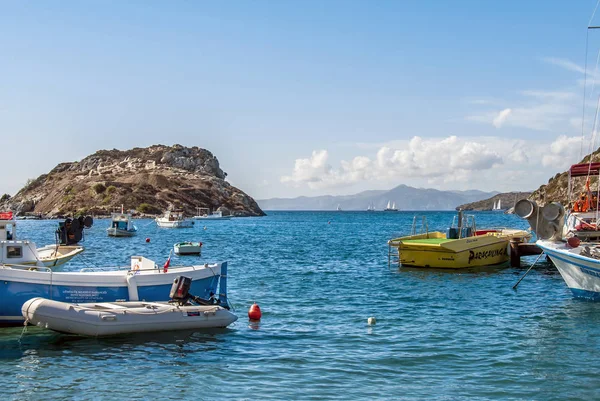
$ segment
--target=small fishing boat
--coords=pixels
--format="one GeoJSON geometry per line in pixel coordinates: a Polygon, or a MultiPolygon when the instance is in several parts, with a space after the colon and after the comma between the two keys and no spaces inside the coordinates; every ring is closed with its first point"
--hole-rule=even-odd
{"type": "Polygon", "coordinates": [[[111,213],[111,222],[109,228],[107,228],[107,235],[114,237],[131,237],[137,234],[137,227],[133,223],[132,215],[129,213],[124,213],[121,207],[121,213],[111,213]]]}
{"type": "Polygon", "coordinates": [[[182,242],[174,244],[174,253],[178,255],[201,255],[201,250],[203,243],[201,242],[194,242],[188,241],[186,242],[182,242]]]}
{"type": "Polygon", "coordinates": [[[197,208],[198,210],[197,215],[193,217],[195,218],[193,219],[200,220],[230,220],[232,216],[230,215],[223,215],[222,211],[218,210],[210,213],[210,209],[206,208],[197,208]]]}
{"type": "Polygon", "coordinates": [[[182,210],[171,210],[166,212],[163,216],[156,218],[155,220],[158,226],[164,228],[190,228],[194,226],[194,221],[189,219],[185,218],[182,210]]]}
{"type": "Polygon", "coordinates": [[[422,216],[422,225],[423,229],[421,233],[416,233],[417,217],[413,221],[412,235],[393,239],[388,241],[391,259],[391,248],[397,249],[399,265],[410,267],[460,269],[496,265],[509,262],[509,243],[512,239],[527,242],[531,237],[531,233],[524,230],[501,228],[486,229],[480,230],[476,229],[475,217],[471,215],[465,215],[460,210],[445,234],[438,231],[430,232],[427,227],[426,217],[422,216]]]}
{"type": "Polygon", "coordinates": [[[84,248],[78,245],[71,245],[55,244],[37,248],[34,242],[27,240],[17,240],[16,223],[11,212],[0,213],[0,264],[48,267],[55,267],[60,266],[66,263],[79,253],[83,252],[84,248]]]}
{"type": "Polygon", "coordinates": [[[71,303],[36,297],[29,300],[22,305],[21,312],[26,322],[47,329],[63,333],[91,336],[105,336],[134,333],[180,330],[192,330],[212,328],[224,328],[237,320],[237,316],[230,312],[228,304],[218,305],[214,299],[204,300],[189,294],[190,278],[182,276],[175,279],[172,285],[169,302],[147,302],[143,301],[125,302],[71,303]]]}
{"type": "Polygon", "coordinates": [[[184,275],[192,279],[190,291],[205,299],[210,298],[210,294],[218,294],[221,305],[226,304],[226,276],[227,266],[226,262],[193,266],[181,266],[169,267],[169,259],[164,266],[159,266],[152,260],[139,256],[132,256],[130,266],[121,269],[109,268],[101,268],[97,271],[54,272],[47,268],[41,267],[0,265],[0,321],[0,325],[18,325],[23,323],[21,307],[27,300],[37,297],[72,303],[99,303],[121,301],[168,301],[169,290],[175,278],[184,275]]]}

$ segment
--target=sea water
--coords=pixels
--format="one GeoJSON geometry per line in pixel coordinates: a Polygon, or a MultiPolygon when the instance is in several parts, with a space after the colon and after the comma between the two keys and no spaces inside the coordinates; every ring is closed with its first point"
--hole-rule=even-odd
{"type": "MultiPolygon", "coordinates": [[[[138,236],[131,238],[109,238],[105,233],[109,220],[97,220],[85,234],[85,251],[62,269],[75,270],[91,267],[129,265],[130,255],[144,255],[163,265],[175,241],[203,241],[203,256],[172,257],[171,265],[228,261],[229,297],[240,319],[228,329],[205,332],[164,332],[99,339],[62,335],[30,326],[22,337],[22,328],[0,329],[0,389],[5,399],[26,400],[150,399],[347,400],[458,400],[462,399],[535,400],[597,399],[600,382],[600,303],[575,300],[554,267],[542,258],[515,291],[512,287],[536,257],[525,259],[522,268],[499,267],[462,271],[411,269],[388,266],[388,239],[410,233],[414,212],[269,212],[267,217],[198,222],[190,229],[160,229],[150,220],[137,220],[138,236]],[[260,323],[249,323],[247,309],[256,301],[264,313],[260,323]],[[376,325],[367,325],[368,317],[376,317],[376,325]]],[[[42,245],[53,243],[57,221],[18,221],[18,235],[42,245]]],[[[527,228],[527,223],[514,216],[491,212],[475,213],[478,226],[527,228]]],[[[428,217],[429,229],[446,229],[453,219],[453,212],[418,212],[428,217]]]]}

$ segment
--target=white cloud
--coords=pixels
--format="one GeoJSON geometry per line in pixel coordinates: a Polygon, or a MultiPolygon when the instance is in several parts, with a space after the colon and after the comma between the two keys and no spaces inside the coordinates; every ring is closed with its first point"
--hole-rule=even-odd
{"type": "Polygon", "coordinates": [[[584,68],[577,64],[567,59],[558,58],[552,57],[547,57],[542,59],[542,60],[546,62],[560,67],[567,70],[577,72],[583,74],[586,72],[584,68]]]}
{"type": "Polygon", "coordinates": [[[508,108],[503,110],[493,119],[492,124],[497,128],[501,128],[501,127],[504,123],[511,113],[511,110],[512,109],[508,108]]]}
{"type": "Polygon", "coordinates": [[[309,188],[314,189],[348,185],[369,180],[396,180],[420,178],[446,181],[459,180],[467,180],[470,175],[481,170],[486,170],[503,163],[502,157],[485,143],[461,139],[455,136],[441,139],[425,139],[415,136],[401,147],[384,146],[379,149],[374,157],[360,156],[355,157],[350,161],[341,161],[339,168],[335,169],[326,163],[328,155],[327,151],[313,151],[312,156],[306,159],[296,159],[292,174],[281,178],[281,182],[293,185],[307,184],[309,188]]]}
{"type": "Polygon", "coordinates": [[[327,164],[328,154],[327,150],[314,150],[310,158],[300,159],[296,159],[294,169],[291,175],[282,177],[281,180],[284,183],[290,183],[294,184],[303,183],[308,183],[310,186],[318,183],[330,174],[332,170],[331,166],[327,164]]]}
{"type": "Polygon", "coordinates": [[[492,125],[497,128],[507,126],[525,128],[540,131],[550,131],[555,130],[559,127],[570,127],[571,121],[580,111],[575,100],[579,94],[567,91],[535,91],[529,90],[520,92],[521,98],[513,101],[514,106],[500,111],[486,111],[465,117],[466,120],[476,122],[492,125]]]}
{"type": "Polygon", "coordinates": [[[562,170],[571,164],[576,163],[582,158],[581,155],[582,137],[568,137],[564,135],[560,135],[555,141],[550,144],[549,149],[542,157],[542,166],[552,166],[562,170]]]}

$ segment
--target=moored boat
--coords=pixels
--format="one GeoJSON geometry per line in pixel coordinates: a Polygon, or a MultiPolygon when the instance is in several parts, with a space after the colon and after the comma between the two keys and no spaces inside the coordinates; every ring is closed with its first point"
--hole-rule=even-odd
{"type": "Polygon", "coordinates": [[[566,209],[559,202],[553,202],[540,206],[534,201],[523,199],[517,202],[515,206],[515,214],[527,220],[538,239],[536,243],[554,264],[567,286],[571,291],[574,297],[595,300],[600,300],[600,231],[597,226],[599,215],[597,196],[600,188],[593,192],[590,188],[590,176],[599,176],[600,168],[600,163],[590,163],[572,165],[569,171],[569,190],[568,195],[570,200],[576,194],[577,199],[566,209]],[[587,177],[585,183],[585,189],[580,193],[574,190],[575,185],[572,179],[576,177],[587,177]]]}
{"type": "Polygon", "coordinates": [[[229,311],[228,303],[223,304],[212,296],[208,299],[202,299],[189,293],[192,281],[188,276],[178,276],[172,283],[169,302],[151,302],[139,301],[117,302],[75,303],[63,302],[37,297],[29,300],[23,304],[21,311],[26,322],[48,329],[64,333],[92,336],[104,336],[121,334],[177,330],[193,330],[211,328],[223,328],[236,321],[238,317],[229,311]]]}
{"type": "Polygon", "coordinates": [[[186,242],[182,242],[174,244],[174,253],[178,255],[201,255],[201,250],[203,243],[201,242],[196,242],[188,241],[186,242]]]}
{"type": "Polygon", "coordinates": [[[146,302],[109,302],[76,304],[56,301],[43,298],[34,298],[26,301],[22,308],[22,313],[25,319],[31,324],[58,332],[88,336],[105,336],[122,334],[178,330],[191,330],[213,328],[224,328],[237,320],[236,316],[228,310],[218,305],[186,305],[182,306],[172,303],[146,302]]]}
{"type": "MultiPolygon", "coordinates": [[[[460,210],[449,229],[444,233],[437,231],[431,232],[426,228],[420,233],[416,233],[414,221],[412,235],[393,239],[388,241],[389,247],[397,250],[399,265],[411,267],[459,269],[505,264],[509,259],[509,244],[510,240],[528,241],[532,236],[528,231],[508,228],[477,229],[474,216],[465,215],[460,210]]],[[[425,218],[423,227],[428,227],[425,218]]]]}
{"type": "Polygon", "coordinates": [[[133,223],[132,215],[129,213],[124,213],[122,209],[120,213],[111,213],[111,220],[109,228],[107,228],[107,235],[115,237],[131,237],[137,234],[137,227],[133,223]]]}
{"type": "Polygon", "coordinates": [[[22,324],[21,306],[28,300],[35,297],[41,297],[63,302],[79,303],[125,301],[167,301],[170,288],[175,277],[184,275],[192,279],[190,291],[202,298],[210,298],[210,294],[217,294],[217,286],[219,286],[219,298],[222,304],[226,304],[226,262],[200,266],[160,267],[150,260],[140,256],[133,256],[129,267],[117,270],[103,271],[53,272],[49,268],[40,267],[33,269],[29,266],[14,266],[0,265],[0,324],[5,325],[22,324]]]}
{"type": "Polygon", "coordinates": [[[230,215],[223,215],[222,211],[220,210],[219,210],[212,212],[207,208],[196,208],[198,209],[198,213],[194,218],[194,219],[199,220],[230,220],[232,216],[230,215]]]}
{"type": "Polygon", "coordinates": [[[53,244],[38,248],[34,242],[27,240],[17,240],[16,223],[11,212],[0,213],[0,264],[17,265],[55,267],[60,266],[68,262],[75,256],[84,250],[83,246],[75,245],[53,244]]]}
{"type": "Polygon", "coordinates": [[[158,226],[164,228],[188,228],[193,227],[195,221],[185,218],[182,210],[171,210],[166,212],[163,216],[156,218],[155,220],[158,226]]]}

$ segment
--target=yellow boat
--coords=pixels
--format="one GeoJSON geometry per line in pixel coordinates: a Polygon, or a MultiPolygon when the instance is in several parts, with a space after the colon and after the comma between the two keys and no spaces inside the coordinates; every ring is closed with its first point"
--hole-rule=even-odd
{"type": "Polygon", "coordinates": [[[458,222],[462,222],[449,228],[447,233],[437,232],[426,232],[398,238],[388,241],[389,248],[396,248],[398,252],[398,262],[403,266],[414,267],[437,268],[460,269],[496,265],[506,263],[509,259],[509,240],[516,239],[527,242],[531,237],[531,233],[523,230],[501,228],[497,229],[476,230],[474,216],[462,216],[462,212],[459,212],[458,222]]]}

